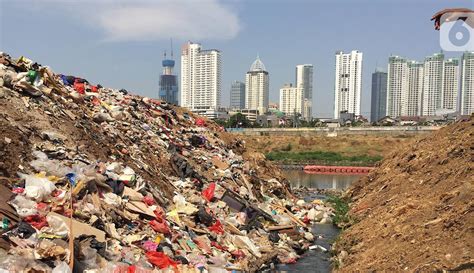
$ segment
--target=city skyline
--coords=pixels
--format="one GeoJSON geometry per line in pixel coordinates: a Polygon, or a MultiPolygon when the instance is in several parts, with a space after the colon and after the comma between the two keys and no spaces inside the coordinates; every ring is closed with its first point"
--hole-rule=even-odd
{"type": "MultiPolygon", "coordinates": [[[[466,92],[459,88],[459,83],[463,81],[460,72],[460,58],[445,58],[444,53],[436,53],[427,57],[421,62],[410,60],[401,56],[390,56],[388,60],[387,73],[387,84],[386,115],[394,118],[399,117],[432,116],[450,113],[460,113],[461,104],[458,98],[466,92]]],[[[377,96],[377,92],[373,89],[371,94],[377,96]]],[[[473,75],[473,70],[466,74],[473,75]]],[[[467,101],[474,101],[472,96],[467,101]]],[[[372,110],[376,108],[373,103],[372,110]]],[[[469,98],[468,94],[465,98],[469,98]]]]}
{"type": "MultiPolygon", "coordinates": [[[[472,5],[471,1],[446,1],[442,2],[424,1],[401,1],[383,1],[375,3],[359,0],[334,3],[326,1],[302,2],[298,5],[289,2],[275,2],[269,11],[267,2],[222,2],[202,3],[194,8],[205,11],[209,18],[222,20],[222,24],[215,26],[187,23],[174,25],[164,32],[158,21],[154,30],[145,27],[136,34],[124,31],[116,33],[114,29],[86,20],[87,16],[77,16],[79,11],[87,13],[93,10],[95,20],[111,10],[118,10],[122,8],[119,4],[109,3],[96,4],[47,2],[39,4],[28,1],[2,1],[2,10],[10,10],[2,16],[2,33],[1,40],[2,50],[16,57],[23,55],[51,65],[57,72],[80,76],[107,86],[127,89],[135,93],[153,97],[157,96],[156,78],[159,73],[162,48],[168,48],[170,36],[178,45],[191,40],[222,51],[223,68],[222,81],[223,91],[222,98],[223,106],[230,102],[228,88],[233,80],[244,81],[243,76],[256,53],[260,54],[271,74],[269,97],[269,102],[278,102],[280,88],[284,83],[293,81],[294,65],[311,62],[315,67],[313,101],[313,115],[320,117],[333,117],[334,86],[333,55],[336,50],[347,51],[356,48],[365,53],[362,90],[361,114],[368,117],[370,112],[370,81],[372,72],[386,62],[387,56],[395,54],[419,60],[439,50],[439,33],[433,29],[433,23],[429,20],[435,12],[447,7],[472,5]],[[58,32],[65,33],[72,29],[77,34],[48,37],[38,32],[31,32],[31,24],[41,29],[49,29],[53,24],[58,32]],[[15,18],[15,14],[23,14],[26,19],[18,22],[15,18]],[[269,15],[262,23],[261,14],[264,10],[269,15]],[[386,25],[384,21],[397,21],[397,25],[386,25]],[[338,8],[342,3],[348,8],[342,10],[338,8]],[[351,29],[347,28],[347,22],[351,22],[351,29]],[[287,43],[296,39],[299,43],[287,43]],[[403,13],[403,20],[398,20],[403,13]],[[360,17],[361,12],[367,16],[360,17]]],[[[164,6],[173,12],[175,22],[186,14],[195,19],[194,11],[169,2],[164,6]]],[[[139,5],[151,5],[150,10],[158,10],[158,15],[163,13],[156,5],[143,3],[139,5]]],[[[174,71],[180,71],[180,65],[178,61],[174,71]]],[[[134,16],[134,20],[141,21],[140,16],[134,16]]]]}

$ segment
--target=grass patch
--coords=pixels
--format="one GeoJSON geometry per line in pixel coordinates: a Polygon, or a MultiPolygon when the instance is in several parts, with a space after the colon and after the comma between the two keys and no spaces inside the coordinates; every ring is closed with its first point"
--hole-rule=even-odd
{"type": "Polygon", "coordinates": [[[344,229],[349,226],[354,222],[348,214],[349,210],[349,202],[351,201],[346,198],[342,198],[337,196],[331,195],[326,200],[326,202],[330,204],[334,209],[334,215],[332,218],[334,224],[343,229],[344,229]]]}
{"type": "MultiPolygon", "coordinates": [[[[372,166],[383,158],[380,156],[370,156],[366,155],[350,156],[345,156],[339,153],[335,152],[313,151],[292,152],[288,151],[273,151],[266,154],[266,158],[273,161],[277,161],[285,163],[290,163],[307,162],[305,163],[316,162],[331,165],[335,163],[339,163],[342,165],[346,165],[350,166],[355,165],[365,165],[372,166]]],[[[286,149],[291,148],[291,146],[285,147],[286,149]]]]}

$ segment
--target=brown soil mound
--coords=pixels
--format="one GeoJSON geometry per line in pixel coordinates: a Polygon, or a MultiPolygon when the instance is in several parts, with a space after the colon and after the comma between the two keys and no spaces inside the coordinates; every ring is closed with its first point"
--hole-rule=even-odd
{"type": "Polygon", "coordinates": [[[354,184],[348,193],[354,202],[351,206],[351,215],[359,221],[344,232],[336,245],[339,254],[336,259],[339,264],[339,272],[355,272],[379,271],[398,272],[404,270],[410,272],[474,270],[473,252],[474,246],[474,117],[467,121],[461,122],[447,127],[405,147],[392,147],[399,150],[393,153],[374,171],[354,184]]]}

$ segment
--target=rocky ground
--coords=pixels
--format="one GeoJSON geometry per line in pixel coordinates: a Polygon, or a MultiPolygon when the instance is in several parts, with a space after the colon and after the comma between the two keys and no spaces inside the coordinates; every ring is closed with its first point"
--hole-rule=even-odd
{"type": "Polygon", "coordinates": [[[406,271],[411,272],[429,272],[445,270],[449,271],[474,270],[474,117],[467,121],[456,123],[431,134],[408,145],[400,146],[382,162],[380,166],[365,177],[353,184],[347,194],[352,200],[350,215],[355,224],[343,232],[336,245],[338,255],[336,259],[337,272],[373,272],[377,271],[394,272],[406,271]]]}

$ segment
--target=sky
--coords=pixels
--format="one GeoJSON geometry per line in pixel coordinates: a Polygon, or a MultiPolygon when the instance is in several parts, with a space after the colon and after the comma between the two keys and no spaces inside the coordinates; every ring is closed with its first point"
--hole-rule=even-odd
{"type": "MultiPolygon", "coordinates": [[[[424,57],[440,51],[439,35],[429,18],[436,12],[445,8],[459,7],[474,8],[474,1],[468,0],[266,0],[240,1],[198,0],[137,0],[133,1],[105,0],[0,0],[0,50],[14,57],[25,56],[44,65],[50,66],[55,72],[86,78],[91,82],[114,88],[124,88],[133,93],[157,98],[159,76],[162,71],[161,62],[164,50],[170,51],[170,38],[173,39],[174,58],[178,61],[174,72],[179,74],[180,46],[188,40],[200,43],[204,49],[219,49],[222,53],[223,66],[222,77],[222,106],[228,106],[231,81],[237,80],[244,81],[246,73],[258,54],[270,73],[270,102],[278,102],[280,89],[284,83],[294,83],[296,64],[314,64],[313,95],[313,116],[329,117],[333,116],[335,51],[340,51],[358,50],[363,52],[363,74],[361,108],[362,115],[369,117],[370,109],[371,75],[377,67],[386,70],[389,55],[397,55],[422,61],[424,57]]],[[[451,54],[447,57],[459,57],[461,54],[451,54]]]]}

